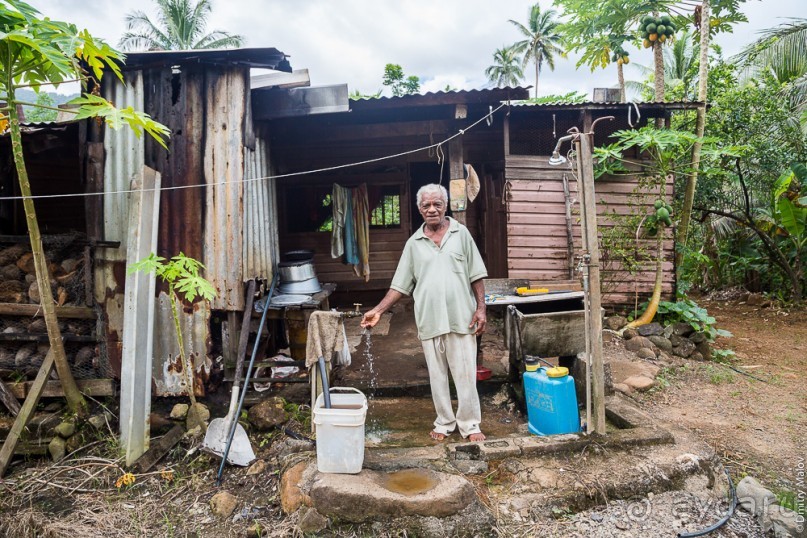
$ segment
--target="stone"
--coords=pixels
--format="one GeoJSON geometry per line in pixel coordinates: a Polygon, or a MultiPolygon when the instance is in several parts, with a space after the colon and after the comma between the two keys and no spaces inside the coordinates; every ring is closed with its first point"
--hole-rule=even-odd
{"type": "Polygon", "coordinates": [[[603,343],[607,343],[611,342],[616,341],[619,337],[618,333],[608,329],[604,329],[602,332],[602,339],[603,343]]]}
{"type": "Polygon", "coordinates": [[[90,417],[87,421],[91,426],[97,430],[102,430],[106,427],[107,423],[107,419],[104,414],[98,414],[90,417]]]}
{"type": "Polygon", "coordinates": [[[635,329],[631,328],[623,331],[623,337],[625,340],[629,340],[637,336],[638,336],[638,331],[635,329]]]}
{"type": "Polygon", "coordinates": [[[66,439],[65,444],[68,455],[69,454],[83,447],[85,442],[83,434],[77,433],[66,439]]]}
{"type": "Polygon", "coordinates": [[[695,344],[687,339],[682,339],[681,343],[678,347],[674,346],[672,351],[674,355],[684,358],[689,357],[696,348],[695,344]]]}
{"type": "Polygon", "coordinates": [[[54,432],[62,438],[66,439],[74,435],[76,431],[75,423],[72,421],[64,421],[58,425],[54,428],[54,432]]]}
{"type": "Polygon", "coordinates": [[[678,322],[669,326],[671,329],[671,334],[679,336],[687,336],[695,332],[691,324],[683,322],[678,322]]]}
{"type": "Polygon", "coordinates": [[[197,403],[189,407],[186,418],[186,428],[189,432],[198,427],[203,431],[205,431],[207,427],[207,423],[210,417],[210,410],[203,404],[197,401],[197,403]]]}
{"type": "Polygon", "coordinates": [[[657,348],[669,354],[672,350],[672,345],[669,339],[661,335],[652,335],[647,338],[657,347],[657,348]]]}
{"type": "Polygon", "coordinates": [[[270,397],[251,407],[248,413],[249,422],[259,431],[266,431],[274,429],[280,426],[289,420],[289,414],[285,409],[285,400],[280,397],[270,397]]]}
{"type": "Polygon", "coordinates": [[[703,342],[696,345],[696,351],[700,353],[704,360],[709,360],[712,358],[711,345],[707,342],[703,342]]]}
{"type": "Polygon", "coordinates": [[[645,337],[641,336],[636,336],[625,343],[625,348],[630,351],[637,351],[642,348],[652,348],[653,344],[650,340],[645,337]]]}
{"type": "Polygon", "coordinates": [[[740,481],[736,487],[736,494],[740,505],[743,509],[761,519],[772,504],[776,503],[776,497],[773,493],[762,486],[757,480],[750,476],[747,476],[740,481]]]}
{"type": "Polygon", "coordinates": [[[237,498],[232,494],[226,491],[221,491],[213,496],[210,500],[209,503],[212,513],[216,516],[222,519],[228,518],[235,510],[237,503],[237,498]]]}
{"type": "Polygon", "coordinates": [[[692,352],[692,354],[687,358],[694,361],[703,361],[704,359],[703,355],[699,352],[697,350],[692,352]]]}
{"type": "Polygon", "coordinates": [[[679,347],[683,342],[686,338],[679,335],[674,334],[670,336],[669,335],[669,339],[672,347],[679,347]]]}
{"type": "Polygon", "coordinates": [[[171,419],[176,420],[182,420],[186,418],[189,409],[189,405],[184,403],[176,403],[173,407],[169,415],[171,419]]]}
{"type": "Polygon", "coordinates": [[[766,302],[766,299],[764,295],[760,293],[751,293],[746,300],[746,303],[750,306],[759,306],[766,302]]]}
{"type": "Polygon", "coordinates": [[[658,322],[655,322],[639,326],[637,330],[640,336],[654,336],[663,335],[664,331],[663,327],[658,322]]]}
{"type": "Polygon", "coordinates": [[[768,518],[771,522],[775,538],[780,538],[791,537],[798,538],[807,537],[807,525],[802,517],[793,511],[783,507],[777,504],[770,507],[768,514],[768,518]]]}
{"type": "Polygon", "coordinates": [[[640,348],[636,353],[639,358],[647,360],[655,359],[656,355],[654,351],[650,348],[640,348]]]}
{"type": "Polygon", "coordinates": [[[288,469],[282,474],[280,486],[280,497],[281,507],[285,514],[290,514],[294,512],[303,505],[307,506],[311,506],[311,498],[300,489],[300,484],[304,472],[310,463],[306,461],[301,461],[288,469]]]}
{"type": "Polygon", "coordinates": [[[304,534],[312,533],[315,534],[320,532],[327,528],[328,523],[328,519],[322,515],[314,508],[309,508],[301,516],[298,524],[300,531],[304,534]]]}
{"type": "Polygon", "coordinates": [[[632,393],[634,391],[629,386],[623,383],[615,383],[613,386],[614,390],[627,395],[632,393]]]}
{"type": "Polygon", "coordinates": [[[627,324],[627,320],[623,317],[618,315],[608,317],[604,319],[604,327],[611,330],[615,331],[619,330],[627,324]]]}
{"type": "Polygon", "coordinates": [[[624,380],[624,384],[629,387],[635,390],[642,392],[648,390],[655,385],[655,381],[649,378],[642,375],[635,375],[628,378],[624,380]]]}
{"type": "Polygon", "coordinates": [[[66,449],[65,440],[60,437],[57,436],[53,437],[48,446],[48,451],[53,461],[57,462],[64,458],[66,454],[66,449]]]}
{"type": "Polygon", "coordinates": [[[453,462],[457,470],[463,474],[469,474],[478,475],[488,473],[489,466],[487,461],[473,460],[457,460],[453,462]]]}
{"type": "Polygon", "coordinates": [[[265,471],[267,467],[267,463],[263,460],[259,459],[252,464],[249,468],[246,473],[247,476],[251,476],[261,474],[265,471]]]}
{"type": "Polygon", "coordinates": [[[398,471],[413,473],[418,476],[408,477],[397,484],[393,474],[365,469],[355,475],[318,474],[311,487],[310,494],[314,507],[323,515],[354,523],[383,520],[390,517],[413,516],[440,518],[450,517],[462,511],[477,499],[473,485],[465,477],[421,468],[398,471]]]}
{"type": "Polygon", "coordinates": [[[707,341],[708,339],[706,334],[702,332],[695,332],[692,334],[688,336],[689,340],[695,344],[699,344],[707,341]]]}

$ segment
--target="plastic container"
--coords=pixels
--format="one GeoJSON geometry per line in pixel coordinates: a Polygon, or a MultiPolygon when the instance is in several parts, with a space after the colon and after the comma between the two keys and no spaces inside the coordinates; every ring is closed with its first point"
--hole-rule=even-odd
{"type": "Polygon", "coordinates": [[[365,427],[367,408],[367,400],[364,394],[356,389],[345,387],[332,387],[330,390],[331,408],[325,408],[323,393],[318,396],[312,414],[312,419],[316,427],[317,465],[319,472],[326,473],[356,474],[361,471],[364,459],[365,427]]]}
{"type": "Polygon", "coordinates": [[[523,381],[528,417],[528,428],[531,433],[538,435],[545,435],[575,433],[580,431],[580,423],[573,377],[568,375],[568,369],[562,367],[548,368],[539,368],[537,363],[525,362],[527,371],[523,374],[523,381]]]}

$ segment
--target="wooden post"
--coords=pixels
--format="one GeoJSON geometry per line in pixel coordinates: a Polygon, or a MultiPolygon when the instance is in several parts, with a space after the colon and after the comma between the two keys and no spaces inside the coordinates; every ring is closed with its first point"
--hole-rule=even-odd
{"type": "Polygon", "coordinates": [[[581,206],[585,237],[584,244],[588,251],[589,299],[589,334],[591,354],[589,358],[592,378],[592,430],[601,435],[606,434],[605,411],[605,392],[602,335],[602,317],[598,237],[597,218],[592,155],[593,133],[588,131],[579,136],[579,175],[582,189],[581,206]]]}
{"type": "Polygon", "coordinates": [[[562,178],[564,196],[565,210],[565,215],[567,242],[567,251],[568,277],[570,280],[574,278],[574,249],[573,230],[571,208],[571,200],[569,183],[567,174],[564,171],[562,178]]]}
{"type": "MultiPolygon", "coordinates": [[[[449,141],[449,179],[460,179],[464,178],[463,154],[463,148],[462,137],[459,136],[449,141]]],[[[455,211],[451,216],[461,224],[466,224],[466,211],[455,211]]]]}
{"type": "MultiPolygon", "coordinates": [[[[126,275],[123,321],[120,414],[121,447],[125,453],[126,465],[130,465],[148,450],[150,438],[150,425],[149,420],[151,400],[153,344],[156,276],[152,273],[139,272],[126,275]]],[[[127,263],[134,263],[156,251],[158,229],[161,177],[155,170],[146,167],[140,176],[133,180],[130,201],[127,252],[127,263]]]]}

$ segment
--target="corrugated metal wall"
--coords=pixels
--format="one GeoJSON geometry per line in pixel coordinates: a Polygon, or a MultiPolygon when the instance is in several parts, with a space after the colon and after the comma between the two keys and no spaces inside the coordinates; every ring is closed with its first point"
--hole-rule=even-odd
{"type": "MultiPolygon", "coordinates": [[[[243,261],[242,278],[245,281],[253,278],[270,280],[273,276],[273,261],[279,260],[279,247],[277,209],[277,195],[276,182],[273,178],[244,182],[243,261]]],[[[254,149],[244,148],[245,179],[265,178],[272,175],[270,163],[269,146],[263,138],[257,137],[254,149]]]]}
{"type": "MultiPolygon", "coordinates": [[[[509,183],[509,195],[507,201],[508,278],[525,278],[533,280],[568,280],[567,242],[564,195],[562,179],[565,172],[569,180],[571,196],[575,201],[573,208],[573,233],[576,256],[581,252],[581,232],[579,224],[579,205],[576,180],[567,166],[549,166],[547,157],[511,156],[506,157],[506,178],[509,183]]],[[[612,254],[601,252],[604,304],[634,304],[636,291],[641,303],[651,294],[655,278],[655,262],[649,259],[642,270],[634,276],[627,275],[618,259],[612,254]]],[[[637,186],[635,177],[617,177],[597,180],[595,187],[599,228],[612,228],[615,222],[607,215],[613,212],[623,215],[635,210],[631,194],[637,186]]],[[[671,298],[674,284],[673,257],[673,242],[670,234],[664,245],[664,295],[671,298]]],[[[643,241],[644,248],[655,254],[655,239],[643,241]]],[[[668,179],[666,187],[667,196],[671,198],[673,191],[672,179],[668,179]]],[[[649,195],[646,202],[651,205],[656,197],[649,195]]]]}
{"type": "MultiPolygon", "coordinates": [[[[122,128],[115,130],[106,128],[104,136],[104,179],[103,214],[103,240],[120,241],[120,248],[97,249],[94,270],[96,301],[101,304],[106,317],[106,354],[113,371],[120,372],[122,345],[124,287],[129,218],[129,194],[118,193],[129,189],[132,180],[142,175],[144,164],[144,137],[138,138],[130,128],[122,128]]],[[[126,74],[126,85],[113,77],[105,78],[103,95],[119,108],[132,107],[136,110],[144,110],[143,78],[139,71],[126,74]]]]}

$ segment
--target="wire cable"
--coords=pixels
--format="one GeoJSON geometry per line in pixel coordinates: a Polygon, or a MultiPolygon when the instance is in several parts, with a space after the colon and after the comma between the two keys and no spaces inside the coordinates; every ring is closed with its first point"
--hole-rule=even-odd
{"type": "MultiPolygon", "coordinates": [[[[162,192],[176,190],[211,187],[239,183],[244,183],[299,176],[337,170],[370,164],[434,149],[438,150],[442,155],[442,146],[453,139],[463,135],[507,105],[506,103],[501,103],[497,108],[492,110],[470,125],[438,143],[398,153],[351,163],[317,169],[276,175],[200,184],[162,187],[158,190],[162,192]]],[[[59,194],[23,196],[10,196],[0,197],[0,201],[51,199],[68,198],[85,198],[95,196],[107,196],[121,194],[128,194],[136,192],[151,192],[157,189],[144,189],[126,189],[114,191],[59,194]]]]}

